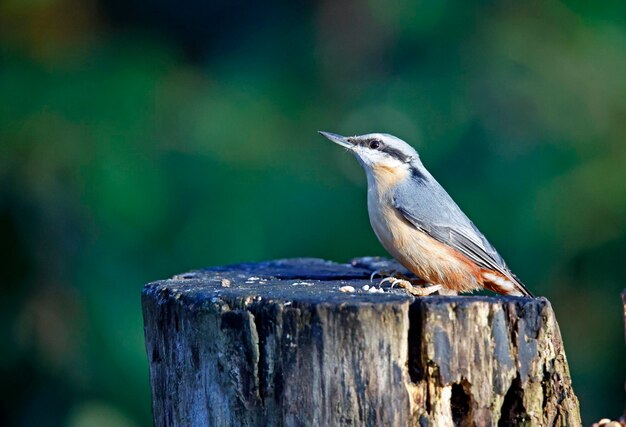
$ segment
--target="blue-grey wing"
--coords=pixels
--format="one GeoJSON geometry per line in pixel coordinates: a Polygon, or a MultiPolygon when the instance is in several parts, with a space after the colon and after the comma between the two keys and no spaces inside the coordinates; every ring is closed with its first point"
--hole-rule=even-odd
{"type": "Polygon", "coordinates": [[[442,187],[430,175],[429,177],[411,178],[400,184],[395,188],[393,199],[395,209],[412,225],[436,240],[460,252],[482,268],[497,271],[514,282],[521,292],[527,295],[532,295],[509,269],[502,257],[493,246],[461,210],[442,187]]]}

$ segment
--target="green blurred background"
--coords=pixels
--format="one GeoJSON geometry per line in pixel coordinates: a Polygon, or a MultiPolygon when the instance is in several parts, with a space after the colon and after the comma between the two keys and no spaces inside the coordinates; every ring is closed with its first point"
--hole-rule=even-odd
{"type": "Polygon", "coordinates": [[[3,272],[0,305],[0,426],[151,426],[150,398],[139,294],[144,283],[203,266],[285,257],[312,256],[344,261],[355,256],[385,254],[370,228],[366,211],[364,174],[353,158],[315,133],[318,129],[349,134],[378,131],[396,134],[416,146],[427,166],[500,251],[530,288],[552,300],[563,334],[574,383],[586,425],[601,417],[617,417],[623,409],[626,354],[619,292],[625,285],[623,268],[626,257],[626,5],[625,1],[422,1],[396,0],[296,2],[88,0],[5,0],[0,3],[0,226],[3,272]]]}

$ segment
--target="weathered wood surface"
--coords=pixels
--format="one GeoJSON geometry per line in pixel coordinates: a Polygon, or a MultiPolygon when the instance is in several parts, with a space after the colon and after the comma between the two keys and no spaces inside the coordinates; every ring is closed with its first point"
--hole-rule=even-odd
{"type": "Polygon", "coordinates": [[[414,299],[398,289],[374,294],[362,290],[373,270],[390,264],[362,258],[344,266],[315,259],[297,259],[216,268],[188,273],[146,285],[142,297],[155,426],[450,426],[490,425],[581,426],[577,399],[574,395],[558,326],[548,300],[541,298],[467,296],[453,297],[434,296],[414,299]],[[358,291],[344,294],[338,288],[352,284],[358,291]]]}

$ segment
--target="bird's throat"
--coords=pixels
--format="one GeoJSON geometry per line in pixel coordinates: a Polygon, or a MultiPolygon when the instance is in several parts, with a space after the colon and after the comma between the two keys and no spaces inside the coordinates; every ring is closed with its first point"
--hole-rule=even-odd
{"type": "Polygon", "coordinates": [[[395,167],[384,164],[376,164],[371,167],[371,171],[368,175],[368,181],[372,180],[375,182],[367,182],[370,188],[374,183],[377,188],[377,191],[381,193],[385,193],[394,187],[400,182],[408,177],[409,171],[407,167],[395,167]]]}

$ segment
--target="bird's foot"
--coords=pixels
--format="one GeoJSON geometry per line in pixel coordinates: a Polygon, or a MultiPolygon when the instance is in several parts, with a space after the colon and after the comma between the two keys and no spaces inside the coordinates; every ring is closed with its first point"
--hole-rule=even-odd
{"type": "MultiPolygon", "coordinates": [[[[398,271],[388,272],[390,271],[380,270],[376,270],[374,271],[373,271],[370,277],[370,282],[373,282],[374,277],[378,276],[382,277],[386,277],[386,278],[391,280],[394,279],[401,279],[408,280],[407,276],[406,276],[402,273],[398,271]]],[[[385,281],[381,281],[382,284],[385,281]]]]}
{"type": "Polygon", "coordinates": [[[380,276],[382,277],[388,275],[387,273],[382,270],[376,270],[372,272],[370,276],[370,283],[372,283],[374,279],[375,276],[380,276]]]}
{"type": "MultiPolygon", "coordinates": [[[[410,294],[416,296],[425,296],[430,295],[442,289],[442,285],[432,285],[424,287],[419,287],[415,286],[408,280],[391,276],[383,279],[380,283],[379,286],[386,282],[390,282],[392,288],[396,285],[406,290],[410,294]]],[[[421,279],[418,283],[424,283],[421,279]]]]}
{"type": "MultiPolygon", "coordinates": [[[[397,280],[402,280],[408,283],[410,279],[402,273],[398,271],[390,272],[382,270],[375,270],[370,277],[370,283],[372,283],[375,276],[379,276],[383,279],[378,283],[378,288],[382,290],[383,283],[388,282],[392,282],[392,289],[397,280]]],[[[412,279],[415,280],[420,280],[418,279],[412,279]]]]}

